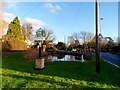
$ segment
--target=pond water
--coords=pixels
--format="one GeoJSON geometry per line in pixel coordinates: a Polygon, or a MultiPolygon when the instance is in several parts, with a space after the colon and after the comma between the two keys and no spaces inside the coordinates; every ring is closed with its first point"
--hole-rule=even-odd
{"type": "Polygon", "coordinates": [[[48,61],[53,61],[51,62],[58,61],[76,61],[85,62],[87,60],[85,60],[83,56],[83,58],[80,56],[66,55],[56,55],[58,56],[49,55],[47,58],[48,61]]]}

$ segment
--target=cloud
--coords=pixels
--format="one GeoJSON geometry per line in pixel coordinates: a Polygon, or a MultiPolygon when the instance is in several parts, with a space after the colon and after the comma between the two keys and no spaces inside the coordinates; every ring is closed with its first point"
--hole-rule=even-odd
{"type": "Polygon", "coordinates": [[[0,16],[1,14],[3,18],[2,19],[6,24],[4,28],[4,34],[2,35],[5,35],[8,29],[8,25],[15,17],[15,15],[11,13],[5,12],[1,13],[0,12],[0,16]]]}
{"type": "Polygon", "coordinates": [[[24,23],[28,23],[32,24],[33,28],[33,30],[36,30],[45,25],[46,24],[42,21],[37,19],[29,18],[25,18],[23,22],[24,23]]]}
{"type": "Polygon", "coordinates": [[[12,2],[6,2],[6,6],[9,8],[16,9],[17,7],[17,2],[16,2],[10,1],[12,2]]]}
{"type": "Polygon", "coordinates": [[[9,7],[14,8],[16,7],[16,2],[9,2],[8,6],[9,4],[9,7]]]}
{"type": "Polygon", "coordinates": [[[3,20],[8,23],[10,23],[15,17],[15,15],[11,13],[5,12],[3,14],[3,20]]]}
{"type": "Polygon", "coordinates": [[[55,13],[60,10],[61,10],[61,7],[58,5],[57,5],[50,3],[46,3],[45,5],[44,3],[44,8],[50,9],[48,10],[52,12],[55,13]]]}
{"type": "MultiPolygon", "coordinates": [[[[36,30],[45,25],[46,24],[42,21],[37,19],[26,17],[28,18],[23,19],[21,22],[21,26],[26,23],[27,23],[30,24],[28,23],[32,24],[33,28],[33,30],[36,30]]],[[[3,18],[3,22],[4,20],[7,24],[7,26],[4,28],[5,32],[4,33],[5,35],[8,29],[8,25],[11,21],[13,21],[16,16],[17,15],[15,15],[12,13],[5,12],[3,13],[0,13],[0,16],[2,14],[3,16],[2,20],[3,18]]]]}

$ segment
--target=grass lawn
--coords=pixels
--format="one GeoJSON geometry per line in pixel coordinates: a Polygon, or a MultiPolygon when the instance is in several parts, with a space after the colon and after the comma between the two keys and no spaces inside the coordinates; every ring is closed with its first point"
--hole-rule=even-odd
{"type": "Polygon", "coordinates": [[[45,69],[43,70],[34,70],[35,64],[32,60],[31,62],[25,60],[23,57],[23,52],[11,52],[13,53],[9,53],[3,54],[2,63],[2,68],[0,68],[1,71],[2,69],[2,87],[5,88],[113,88],[119,88],[120,90],[120,69],[117,68],[103,61],[101,61],[101,73],[99,74],[98,75],[95,71],[95,61],[87,62],[84,63],[71,61],[65,62],[46,62],[45,65],[45,69]]]}

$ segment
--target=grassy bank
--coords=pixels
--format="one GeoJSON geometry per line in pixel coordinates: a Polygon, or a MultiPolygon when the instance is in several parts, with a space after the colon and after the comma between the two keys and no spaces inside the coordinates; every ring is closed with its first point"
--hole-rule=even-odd
{"type": "Polygon", "coordinates": [[[13,53],[9,53],[3,54],[2,63],[2,68],[0,68],[2,71],[2,87],[5,88],[51,88],[49,87],[54,88],[120,88],[120,70],[117,68],[111,65],[110,65],[103,61],[101,63],[101,73],[99,74],[98,75],[95,71],[95,61],[87,62],[83,63],[79,62],[73,62],[75,61],[69,62],[46,62],[45,64],[45,68],[44,70],[36,71],[33,69],[35,66],[34,62],[30,61],[32,62],[26,61],[23,57],[23,52],[11,52],[13,53]]]}

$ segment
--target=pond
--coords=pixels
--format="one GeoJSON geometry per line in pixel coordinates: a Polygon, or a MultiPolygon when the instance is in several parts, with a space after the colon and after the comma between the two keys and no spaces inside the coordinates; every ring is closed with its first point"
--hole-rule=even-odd
{"type": "Polygon", "coordinates": [[[56,55],[52,56],[54,55],[49,55],[47,58],[48,61],[53,61],[51,62],[58,61],[76,61],[85,62],[88,61],[84,59],[84,56],[83,58],[80,56],[66,55],[56,55]]]}

